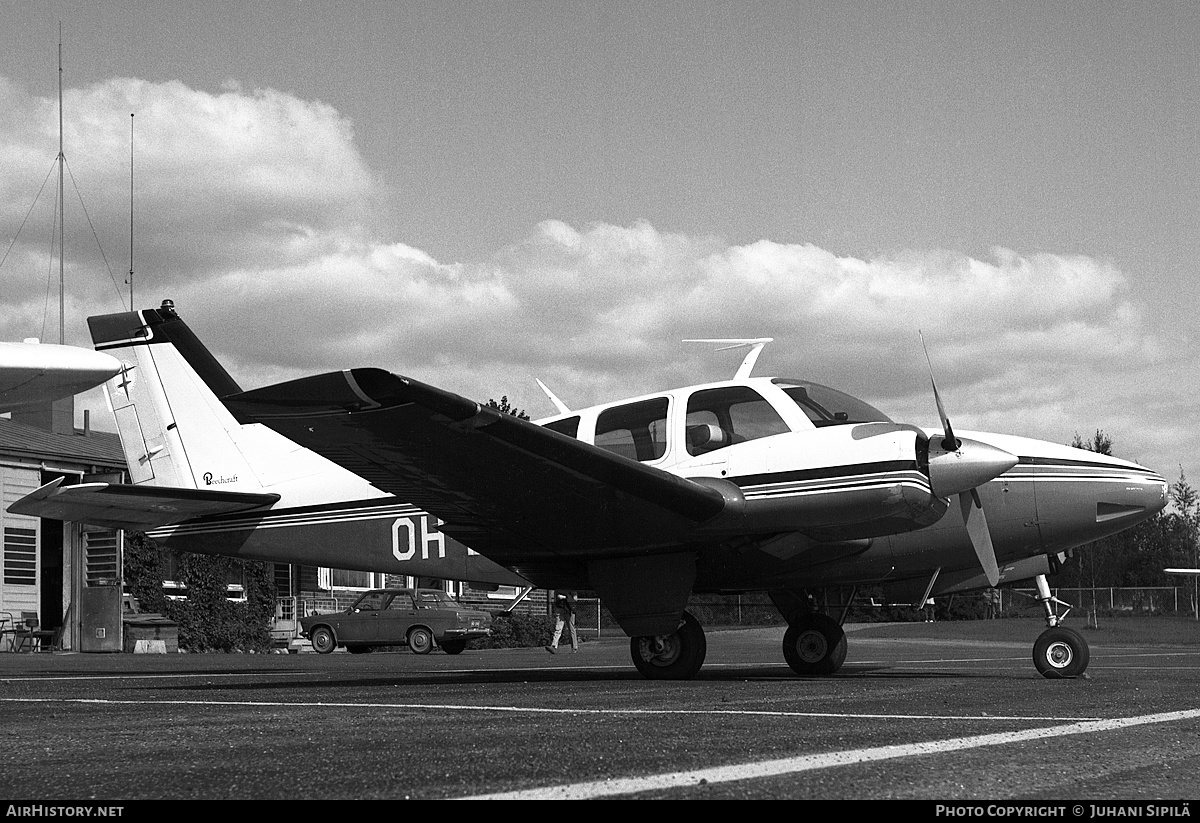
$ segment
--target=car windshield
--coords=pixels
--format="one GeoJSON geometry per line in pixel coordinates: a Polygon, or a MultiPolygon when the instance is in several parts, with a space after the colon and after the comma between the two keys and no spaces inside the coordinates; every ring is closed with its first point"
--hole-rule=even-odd
{"type": "Polygon", "coordinates": [[[354,604],[352,608],[359,610],[377,610],[381,608],[383,601],[386,596],[386,592],[375,591],[371,591],[362,595],[354,604]]]}
{"type": "Polygon", "coordinates": [[[804,412],[815,427],[874,422],[893,422],[890,418],[874,407],[843,392],[818,384],[807,381],[782,378],[773,380],[804,412]]]}

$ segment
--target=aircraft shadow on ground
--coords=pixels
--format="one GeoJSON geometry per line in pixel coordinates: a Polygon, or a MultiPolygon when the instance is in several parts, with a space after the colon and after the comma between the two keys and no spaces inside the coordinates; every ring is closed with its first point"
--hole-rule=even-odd
{"type": "Polygon", "coordinates": [[[865,666],[848,666],[834,677],[806,677],[794,674],[782,666],[704,670],[690,681],[654,681],[645,679],[635,670],[601,670],[585,668],[559,669],[512,669],[470,672],[404,672],[386,673],[372,672],[363,676],[339,676],[299,678],[293,676],[273,677],[264,682],[188,683],[159,687],[164,692],[254,692],[288,690],[331,691],[345,692],[351,689],[405,686],[556,683],[636,682],[654,688],[694,684],[739,682],[754,679],[788,680],[800,683],[829,683],[841,680],[997,680],[997,674],[937,671],[933,672],[892,671],[885,667],[865,666]]]}

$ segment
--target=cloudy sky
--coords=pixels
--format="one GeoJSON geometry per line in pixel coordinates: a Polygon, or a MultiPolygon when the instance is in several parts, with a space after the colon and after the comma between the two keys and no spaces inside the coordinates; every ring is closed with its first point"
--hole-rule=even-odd
{"type": "Polygon", "coordinates": [[[811,378],[853,392],[909,423],[937,421],[918,330],[922,330],[955,428],[1001,431],[1064,442],[1103,428],[1121,456],[1200,482],[1200,410],[1195,402],[1200,193],[1200,3],[802,2],[318,2],[19,2],[0,0],[0,339],[58,338],[56,269],[50,258],[57,146],[57,40],[62,21],[67,179],[67,341],[87,346],[86,315],[124,310],[128,301],[131,116],[135,149],[135,299],[141,309],[169,297],[245,388],[343,366],[382,366],[482,400],[505,395],[537,418],[554,412],[533,381],[539,376],[573,407],[732,375],[740,355],[680,342],[687,337],[772,336],[757,373],[811,378]]]}

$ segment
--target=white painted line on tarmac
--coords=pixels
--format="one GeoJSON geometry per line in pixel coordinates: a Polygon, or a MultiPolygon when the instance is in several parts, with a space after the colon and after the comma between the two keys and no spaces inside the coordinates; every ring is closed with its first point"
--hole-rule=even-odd
{"type": "Polygon", "coordinates": [[[670,773],[644,777],[593,781],[521,791],[481,795],[459,799],[578,800],[695,786],[706,783],[721,783],[764,778],[839,766],[933,754],[1073,735],[1112,731],[1142,725],[1171,722],[1200,718],[1200,709],[1105,720],[1097,720],[1043,728],[916,743],[851,750],[729,766],[670,773]]]}
{"type": "Polygon", "coordinates": [[[20,677],[0,675],[0,683],[32,681],[38,682],[47,681],[69,681],[82,682],[96,680],[116,680],[157,679],[210,678],[289,676],[313,675],[312,671],[280,671],[278,672],[219,673],[173,674],[168,673],[156,674],[133,674],[99,675],[82,674],[53,676],[26,676],[20,677]]]}
{"type": "Polygon", "coordinates": [[[778,718],[863,719],[980,721],[1063,722],[1097,721],[1101,718],[1061,717],[981,714],[975,715],[891,714],[815,712],[766,710],[712,709],[641,709],[635,708],[611,709],[562,708],[455,704],[364,702],[260,701],[199,700],[195,699],[157,700],[126,700],[95,698],[0,697],[0,703],[25,703],[109,705],[164,706],[297,708],[337,708],[485,712],[516,714],[539,714],[609,716],[646,715],[653,716],[749,716],[778,718]]]}

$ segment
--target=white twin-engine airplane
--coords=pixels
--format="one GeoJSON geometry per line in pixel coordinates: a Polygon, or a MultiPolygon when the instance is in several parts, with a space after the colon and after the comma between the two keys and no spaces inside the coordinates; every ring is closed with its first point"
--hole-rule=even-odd
{"type": "Polygon", "coordinates": [[[34,339],[28,339],[22,342],[0,342],[0,413],[21,410],[82,392],[97,386],[115,375],[120,369],[121,363],[110,355],[95,351],[66,345],[41,343],[34,339]]]}
{"type": "Polygon", "coordinates": [[[550,394],[560,414],[531,423],[410,378],[375,369],[342,370],[243,393],[166,301],[160,309],[89,318],[96,347],[124,360],[123,372],[107,384],[134,485],[47,485],[12,507],[23,512],[142,529],[173,548],[261,559],[414,574],[435,534],[441,549],[462,544],[483,556],[462,554],[474,566],[450,572],[429,557],[432,574],[470,580],[507,575],[547,589],[593,589],[629,636],[634,666],[648,678],[690,679],[701,668],[707,648],[703,629],[685,609],[690,593],[766,591],[787,622],[782,656],[801,675],[832,675],[845,660],[846,640],[839,620],[817,611],[811,588],[882,584],[892,602],[922,603],[934,596],[1034,578],[1050,625],[1034,644],[1034,665],[1047,677],[1077,677],[1088,665],[1088,645],[1078,633],[1061,627],[1045,576],[1074,548],[1131,526],[1164,508],[1167,486],[1161,475],[1133,463],[1052,443],[1000,434],[953,432],[939,401],[940,431],[898,423],[859,399],[805,380],[749,376],[764,340],[755,341],[733,380],[680,388],[571,412],[550,394]]]}

